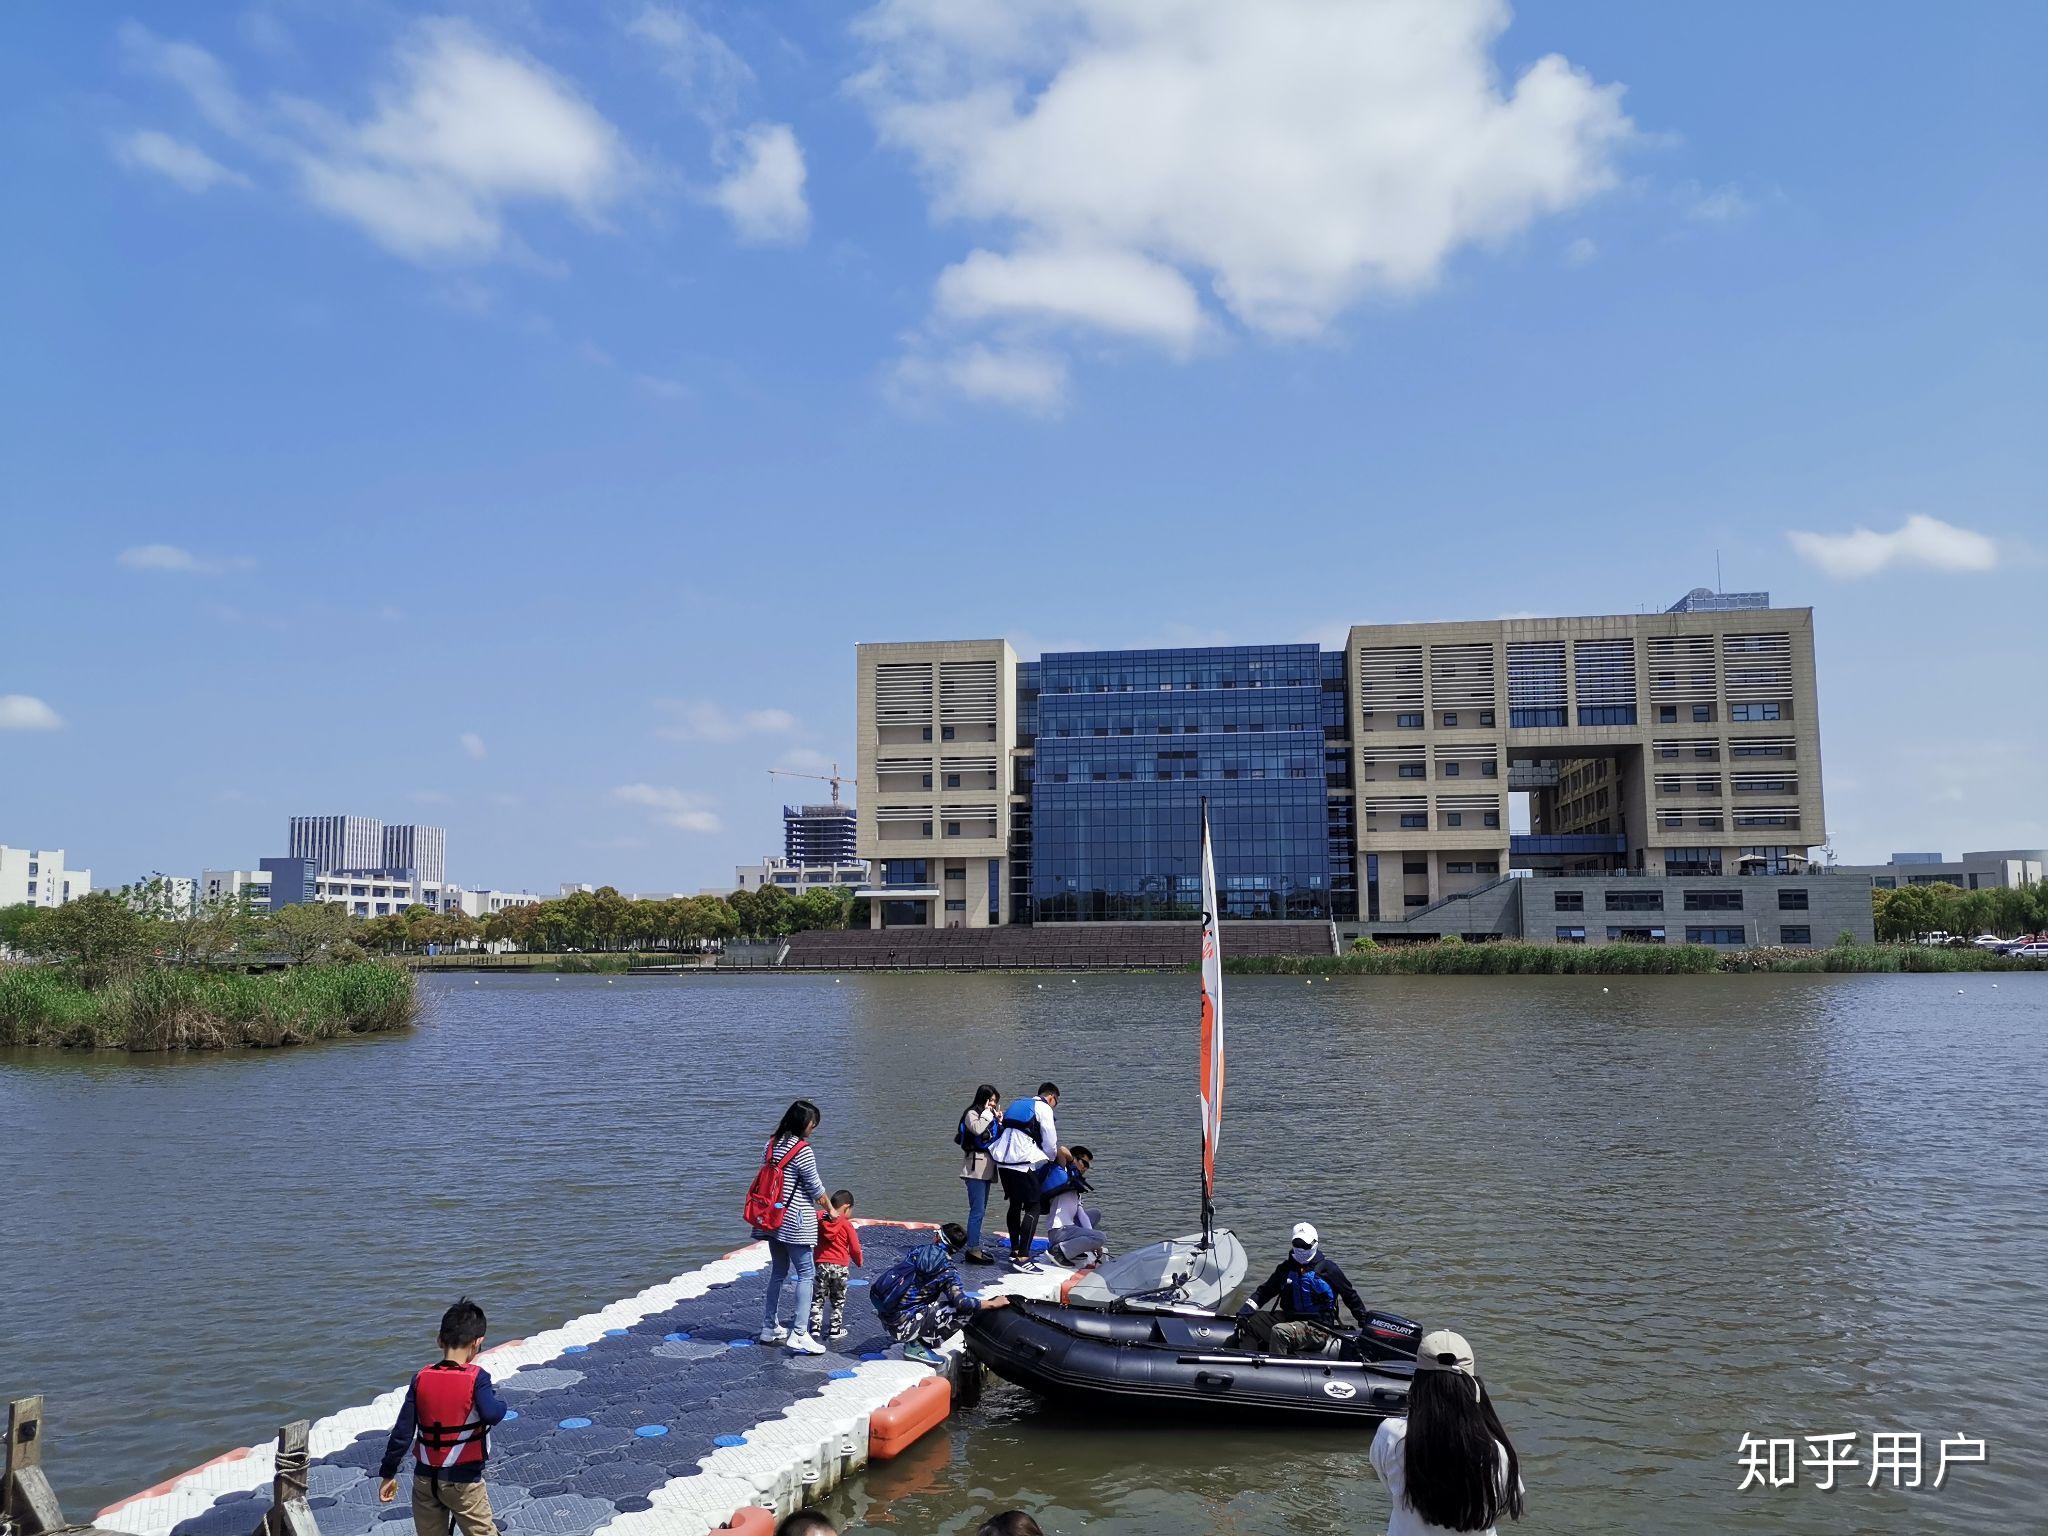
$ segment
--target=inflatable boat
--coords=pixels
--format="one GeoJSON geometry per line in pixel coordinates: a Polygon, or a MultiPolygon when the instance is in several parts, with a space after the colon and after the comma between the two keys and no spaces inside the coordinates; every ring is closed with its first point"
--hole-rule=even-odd
{"type": "Polygon", "coordinates": [[[1244,1253],[1227,1231],[1207,1239],[1183,1238],[1135,1254],[1102,1271],[1077,1277],[1061,1302],[1014,1298],[1007,1306],[975,1312],[965,1328],[965,1345],[974,1358],[1004,1379],[1048,1398],[1090,1407],[1223,1418],[1357,1421],[1367,1427],[1404,1412],[1421,1326],[1402,1317],[1376,1312],[1331,1355],[1299,1356],[1268,1352],[1241,1340],[1235,1319],[1215,1316],[1215,1308],[1243,1276],[1244,1253]]]}

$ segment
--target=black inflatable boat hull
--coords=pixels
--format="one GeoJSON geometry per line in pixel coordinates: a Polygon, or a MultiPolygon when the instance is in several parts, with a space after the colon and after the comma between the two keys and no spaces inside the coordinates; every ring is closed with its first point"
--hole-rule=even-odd
{"type": "Polygon", "coordinates": [[[974,1358],[1006,1380],[1050,1398],[1102,1408],[1241,1419],[1292,1419],[1376,1426],[1379,1420],[1405,1412],[1413,1358],[1365,1361],[1261,1355],[1228,1349],[1234,1328],[1228,1320],[1020,1301],[973,1315],[965,1330],[965,1344],[974,1358]]]}

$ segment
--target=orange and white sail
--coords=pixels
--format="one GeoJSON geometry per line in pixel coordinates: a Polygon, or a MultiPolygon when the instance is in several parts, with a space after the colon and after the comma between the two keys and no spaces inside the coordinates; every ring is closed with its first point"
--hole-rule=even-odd
{"type": "Polygon", "coordinates": [[[1201,989],[1200,1054],[1200,1105],[1202,1125],[1202,1178],[1203,1230],[1206,1238],[1213,1228],[1214,1164],[1220,1136],[1225,1069],[1220,952],[1220,911],[1206,796],[1201,803],[1201,902],[1200,967],[1201,989]]]}

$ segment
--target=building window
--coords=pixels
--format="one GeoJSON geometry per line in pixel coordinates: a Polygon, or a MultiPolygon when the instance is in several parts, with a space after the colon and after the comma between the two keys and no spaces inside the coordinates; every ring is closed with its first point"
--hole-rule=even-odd
{"type": "Polygon", "coordinates": [[[933,823],[929,821],[925,821],[921,823],[921,837],[929,839],[933,834],[933,823]]]}
{"type": "Polygon", "coordinates": [[[921,787],[927,789],[933,788],[933,775],[926,773],[921,776],[921,787]]]}
{"type": "Polygon", "coordinates": [[[1730,706],[1730,720],[1737,722],[1777,721],[1781,719],[1781,704],[1776,702],[1734,704],[1730,706]]]}
{"type": "Polygon", "coordinates": [[[1677,710],[1675,705],[1659,705],[1658,710],[1658,724],[1672,724],[1677,722],[1677,710]]]}
{"type": "Polygon", "coordinates": [[[1526,708],[1510,710],[1510,727],[1517,728],[1561,727],[1566,724],[1565,711],[1562,707],[1550,708],[1526,708]]]}
{"type": "Polygon", "coordinates": [[[1689,911],[1741,911],[1744,905],[1740,891],[1687,891],[1684,896],[1684,908],[1689,911]]]}
{"type": "Polygon", "coordinates": [[[1747,936],[1743,925],[1729,926],[1688,926],[1686,930],[1686,942],[1690,944],[1725,945],[1743,945],[1747,936]]]}
{"type": "Polygon", "coordinates": [[[1483,875],[1498,875],[1500,870],[1498,861],[1475,861],[1474,867],[1475,873],[1483,875]]]}
{"type": "Polygon", "coordinates": [[[1409,860],[1403,862],[1403,872],[1404,876],[1426,875],[1429,871],[1426,861],[1409,860]]]}
{"type": "Polygon", "coordinates": [[[1498,828],[1500,824],[1500,817],[1498,812],[1490,811],[1483,813],[1483,825],[1489,828],[1498,828]]]}
{"type": "Polygon", "coordinates": [[[1582,926],[1568,926],[1558,925],[1554,929],[1556,942],[1563,944],[1578,944],[1582,945],[1586,943],[1586,929],[1582,926]]]}
{"type": "Polygon", "coordinates": [[[1426,813],[1405,813],[1400,816],[1400,827],[1404,829],[1426,829],[1428,824],[1426,813]]]}
{"type": "Polygon", "coordinates": [[[941,741],[954,741],[956,738],[956,728],[952,726],[943,726],[941,729],[941,741]]]}
{"type": "Polygon", "coordinates": [[[1632,927],[1610,926],[1606,930],[1608,941],[1613,942],[1650,943],[1661,944],[1665,942],[1665,930],[1662,926],[1650,927],[1632,927]]]}
{"type": "Polygon", "coordinates": [[[1811,927],[1806,925],[1787,925],[1780,928],[1780,943],[1786,945],[1806,946],[1812,943],[1811,927]]]}
{"type": "Polygon", "coordinates": [[[1492,727],[1495,723],[1495,716],[1494,711],[1481,711],[1479,718],[1479,724],[1483,727],[1492,727]]]}
{"type": "Polygon", "coordinates": [[[1809,892],[1799,889],[1780,889],[1778,893],[1778,906],[1781,911],[1805,911],[1809,909],[1809,892]]]}
{"type": "Polygon", "coordinates": [[[1417,894],[1409,894],[1404,897],[1404,905],[1408,907],[1420,907],[1429,904],[1426,894],[1417,894]]]}
{"type": "Polygon", "coordinates": [[[1441,716],[1443,728],[1455,728],[1458,724],[1458,715],[1454,712],[1444,712],[1441,716]]]}
{"type": "Polygon", "coordinates": [[[1554,892],[1554,910],[1580,912],[1584,911],[1584,894],[1582,890],[1562,890],[1554,892]]]}
{"type": "Polygon", "coordinates": [[[1580,726],[1632,725],[1637,723],[1637,711],[1634,705],[1581,707],[1578,713],[1580,726]]]}
{"type": "Polygon", "coordinates": [[[1879,876],[1874,878],[1874,887],[1881,889],[1895,889],[1897,884],[1894,876],[1879,876]]]}
{"type": "Polygon", "coordinates": [[[964,913],[966,909],[966,903],[964,898],[948,898],[945,902],[945,911],[950,912],[957,912],[964,913]]]}
{"type": "Polygon", "coordinates": [[[961,775],[954,773],[950,773],[945,776],[945,787],[949,789],[957,789],[961,787],[961,775]]]}
{"type": "Polygon", "coordinates": [[[926,742],[930,742],[933,738],[933,732],[931,727],[928,726],[921,729],[921,739],[926,742]]]}
{"type": "Polygon", "coordinates": [[[1410,728],[1419,729],[1423,727],[1424,722],[1423,715],[1419,712],[1412,713],[1398,713],[1396,723],[1398,728],[1410,728]]]}
{"type": "Polygon", "coordinates": [[[1001,866],[998,860],[992,859],[987,862],[988,894],[988,913],[990,925],[999,924],[1001,907],[1000,896],[1000,886],[1001,866]]]}
{"type": "Polygon", "coordinates": [[[1460,776],[1461,766],[1457,761],[1451,761],[1443,764],[1443,772],[1446,777],[1460,776]]]}
{"type": "Polygon", "coordinates": [[[962,823],[955,821],[947,821],[946,826],[946,836],[956,838],[962,836],[962,823]]]}
{"type": "Polygon", "coordinates": [[[1662,890],[1608,890],[1605,894],[1605,908],[1609,911],[1662,911],[1664,906],[1662,890]]]}
{"type": "Polygon", "coordinates": [[[1691,710],[1692,721],[1696,723],[1705,723],[1714,720],[1712,706],[1703,704],[1694,704],[1691,710]]]}
{"type": "Polygon", "coordinates": [[[1493,760],[1488,760],[1481,764],[1481,776],[1498,777],[1498,762],[1493,760]]]}
{"type": "Polygon", "coordinates": [[[1403,763],[1398,766],[1398,776],[1402,778],[1413,778],[1418,779],[1424,777],[1424,765],[1417,763],[1403,763]]]}
{"type": "Polygon", "coordinates": [[[1445,865],[1445,873],[1449,875],[1469,875],[1473,873],[1473,866],[1471,862],[1452,862],[1445,865]]]}
{"type": "Polygon", "coordinates": [[[1444,817],[1444,824],[1448,827],[1460,827],[1462,823],[1462,812],[1445,812],[1444,817]]]}

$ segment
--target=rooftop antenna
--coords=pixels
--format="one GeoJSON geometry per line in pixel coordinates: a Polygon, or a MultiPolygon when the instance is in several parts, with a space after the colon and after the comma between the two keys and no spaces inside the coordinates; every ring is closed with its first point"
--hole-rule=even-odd
{"type": "Polygon", "coordinates": [[[1716,566],[1716,592],[1718,593],[1724,590],[1722,582],[1722,575],[1721,554],[1717,547],[1715,552],[1716,566]]]}

